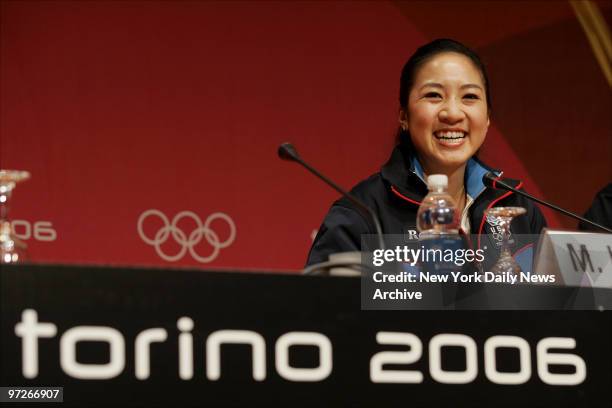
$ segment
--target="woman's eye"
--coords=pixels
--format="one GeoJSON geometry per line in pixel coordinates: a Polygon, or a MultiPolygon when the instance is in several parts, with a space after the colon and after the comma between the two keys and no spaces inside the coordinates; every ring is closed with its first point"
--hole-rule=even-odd
{"type": "Polygon", "coordinates": [[[429,92],[425,94],[426,99],[427,98],[441,98],[441,95],[437,92],[429,92]]]}
{"type": "Polygon", "coordinates": [[[464,95],[464,98],[471,99],[479,99],[479,96],[475,94],[469,93],[471,94],[468,94],[464,95]]]}

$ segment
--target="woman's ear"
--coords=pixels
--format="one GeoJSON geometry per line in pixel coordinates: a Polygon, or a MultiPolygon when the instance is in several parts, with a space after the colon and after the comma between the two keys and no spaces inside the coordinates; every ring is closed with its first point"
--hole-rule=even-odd
{"type": "Polygon", "coordinates": [[[398,121],[402,130],[407,131],[408,129],[408,120],[406,112],[403,108],[400,108],[399,113],[398,121]]]}

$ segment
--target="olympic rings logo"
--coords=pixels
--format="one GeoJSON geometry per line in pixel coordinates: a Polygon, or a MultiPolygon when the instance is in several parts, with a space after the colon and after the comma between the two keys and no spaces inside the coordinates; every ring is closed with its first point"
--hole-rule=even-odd
{"type": "Polygon", "coordinates": [[[167,262],[174,262],[180,260],[188,251],[195,261],[202,263],[208,263],[214,260],[219,254],[220,250],[229,246],[233,243],[236,237],[236,227],[233,221],[227,214],[220,212],[212,213],[203,223],[198,215],[190,211],[183,211],[176,214],[171,222],[165,214],[158,210],[154,209],[150,209],[143,212],[138,219],[137,228],[139,235],[144,242],[154,247],[158,255],[167,262]],[[157,217],[163,222],[163,226],[158,230],[152,238],[147,236],[143,229],[143,223],[150,217],[157,217]],[[229,236],[222,242],[217,234],[211,227],[211,223],[216,220],[222,220],[226,222],[230,230],[229,236]],[[162,245],[171,238],[182,247],[176,255],[169,255],[163,252],[162,245]],[[196,224],[196,228],[187,235],[184,231],[179,228],[177,223],[184,218],[191,218],[196,224]],[[213,249],[211,254],[207,256],[201,256],[196,252],[195,248],[204,238],[213,249]]]}

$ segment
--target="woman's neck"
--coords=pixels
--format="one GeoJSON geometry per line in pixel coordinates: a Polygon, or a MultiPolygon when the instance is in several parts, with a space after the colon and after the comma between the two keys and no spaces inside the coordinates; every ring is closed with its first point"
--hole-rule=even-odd
{"type": "Polygon", "coordinates": [[[464,165],[452,171],[446,173],[442,173],[447,175],[448,179],[448,191],[451,196],[457,200],[461,195],[465,193],[464,179],[465,175],[465,170],[466,166],[464,165]]]}

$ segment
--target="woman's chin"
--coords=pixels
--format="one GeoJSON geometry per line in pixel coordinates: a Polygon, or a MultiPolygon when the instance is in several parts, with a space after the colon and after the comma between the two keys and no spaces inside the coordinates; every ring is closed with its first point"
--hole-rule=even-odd
{"type": "Polygon", "coordinates": [[[436,161],[439,166],[445,168],[452,168],[459,167],[465,164],[472,156],[471,151],[466,151],[463,149],[458,150],[437,152],[439,153],[436,156],[436,161]]]}

